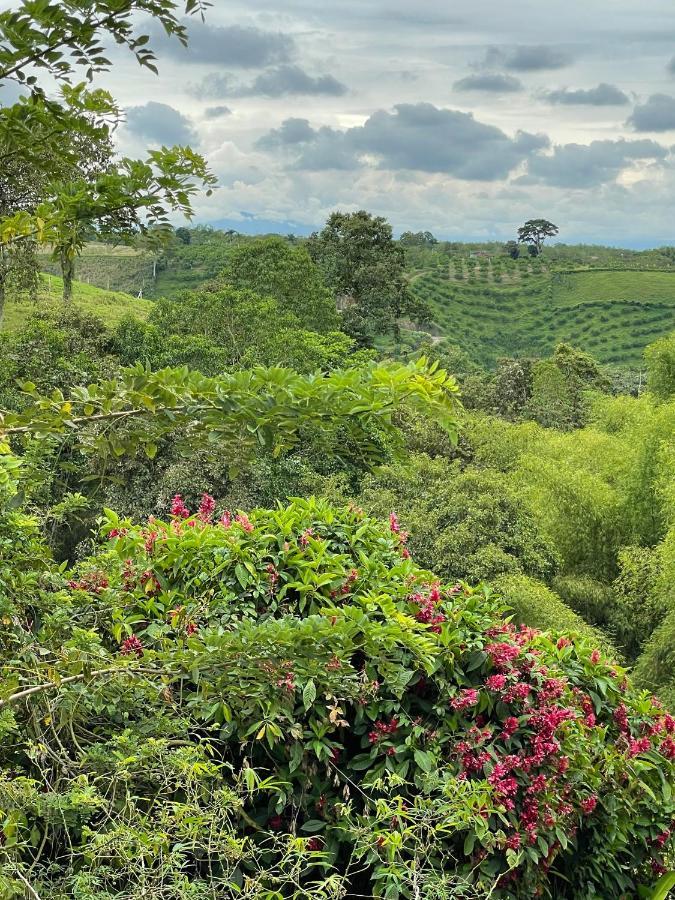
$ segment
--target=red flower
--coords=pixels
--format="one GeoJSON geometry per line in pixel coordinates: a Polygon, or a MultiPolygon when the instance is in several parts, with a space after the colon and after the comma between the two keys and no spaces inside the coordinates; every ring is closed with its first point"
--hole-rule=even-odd
{"type": "Polygon", "coordinates": [[[226,528],[230,528],[232,520],[230,512],[226,510],[223,513],[219,521],[219,524],[226,528]]]}
{"type": "Polygon", "coordinates": [[[308,840],[307,845],[307,849],[310,851],[316,851],[321,850],[323,845],[321,839],[317,837],[313,837],[308,840]]]}
{"type": "Polygon", "coordinates": [[[565,637],[560,637],[558,640],[556,645],[559,650],[572,645],[572,641],[565,637]]]}
{"type": "Polygon", "coordinates": [[[519,849],[521,845],[521,835],[516,832],[507,838],[506,843],[506,847],[510,849],[515,850],[519,849]]]}
{"type": "Polygon", "coordinates": [[[597,665],[601,659],[601,655],[599,649],[594,649],[591,654],[590,660],[593,665],[597,665]]]}
{"type": "Polygon", "coordinates": [[[177,518],[188,518],[190,515],[190,511],[186,506],[181,495],[177,494],[172,498],[171,515],[177,518]]]}
{"type": "Polygon", "coordinates": [[[474,706],[479,702],[479,690],[470,688],[462,690],[458,696],[453,698],[450,702],[451,707],[457,711],[461,711],[474,706]]]}
{"type": "Polygon", "coordinates": [[[214,498],[207,493],[203,493],[198,513],[198,516],[201,521],[205,523],[210,523],[212,519],[216,504],[214,498]]]}
{"type": "Polygon", "coordinates": [[[581,803],[581,807],[584,814],[587,815],[591,814],[595,809],[598,803],[598,799],[597,795],[592,795],[584,799],[581,803]]]}
{"type": "Polygon", "coordinates": [[[485,683],[488,690],[495,691],[500,691],[505,687],[507,680],[505,674],[497,674],[487,678],[485,683]]]}
{"type": "Polygon", "coordinates": [[[498,668],[506,668],[508,664],[517,658],[521,652],[521,648],[516,645],[503,642],[499,643],[490,644],[485,648],[493,663],[498,668]]]}
{"type": "Polygon", "coordinates": [[[123,655],[130,655],[134,654],[140,658],[143,654],[144,650],[143,645],[137,636],[133,635],[124,640],[120,646],[120,653],[123,655]]]}
{"type": "Polygon", "coordinates": [[[281,829],[283,823],[282,819],[280,815],[274,815],[268,820],[268,824],[271,830],[277,831],[281,829]]]}
{"type": "Polygon", "coordinates": [[[395,512],[391,512],[389,518],[390,526],[390,530],[394,533],[399,533],[401,531],[397,516],[395,512]]]}

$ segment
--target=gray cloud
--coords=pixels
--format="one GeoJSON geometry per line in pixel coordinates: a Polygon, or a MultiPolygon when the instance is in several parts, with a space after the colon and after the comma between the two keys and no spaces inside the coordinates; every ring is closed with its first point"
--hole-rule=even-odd
{"type": "Polygon", "coordinates": [[[214,119],[232,115],[232,110],[228,106],[222,105],[209,106],[204,110],[204,114],[207,119],[214,119]]]}
{"type": "Polygon", "coordinates": [[[642,104],[637,105],[628,119],[627,124],[633,127],[635,131],[643,132],[647,131],[656,132],[662,132],[675,129],[675,97],[663,94],[653,94],[642,104]]]}
{"type": "Polygon", "coordinates": [[[314,95],[343,96],[347,91],[346,86],[330,75],[311,76],[298,66],[294,65],[284,65],[260,74],[249,87],[242,89],[241,96],[265,96],[275,98],[292,95],[314,95]]]}
{"type": "Polygon", "coordinates": [[[524,72],[555,70],[565,67],[573,61],[570,54],[558,47],[546,45],[522,45],[511,48],[493,47],[486,52],[485,65],[493,67],[499,65],[513,71],[524,72]]]}
{"type": "Polygon", "coordinates": [[[205,78],[197,85],[193,85],[189,90],[196,96],[202,98],[251,97],[258,96],[275,99],[290,96],[306,95],[341,96],[347,92],[347,87],[331,75],[311,76],[297,65],[283,65],[262,72],[249,84],[235,82],[227,73],[213,73],[205,78]]]}
{"type": "Polygon", "coordinates": [[[189,39],[188,48],[183,47],[177,40],[169,38],[155,21],[146,28],[152,35],[152,44],[159,52],[181,60],[204,64],[217,64],[230,67],[257,68],[287,62],[295,52],[295,44],[292,36],[279,32],[266,31],[256,27],[234,25],[218,26],[210,22],[204,23],[192,18],[184,21],[188,29],[189,39]]]}
{"type": "Polygon", "coordinates": [[[549,145],[546,136],[519,132],[513,139],[496,127],[476,121],[471,114],[439,108],[430,103],[398,104],[392,113],[382,110],[372,114],[362,126],[351,128],[343,132],[328,128],[313,130],[305,120],[286,120],[280,128],[263,137],[259,143],[264,147],[301,143],[302,151],[293,168],[316,170],[336,168],[352,168],[360,165],[363,157],[374,157],[381,168],[443,173],[465,180],[494,180],[505,177],[532,154],[549,145]],[[296,140],[287,140],[295,135],[296,140]]]}
{"type": "Polygon", "coordinates": [[[671,74],[675,75],[675,56],[673,57],[672,57],[667,66],[667,71],[671,74]]]}
{"type": "Polygon", "coordinates": [[[557,187],[574,188],[587,188],[614,181],[619,174],[636,160],[663,160],[668,154],[667,149],[652,140],[631,140],[620,139],[592,141],[589,145],[569,144],[556,146],[551,155],[536,154],[528,160],[528,175],[521,179],[521,183],[542,183],[557,187]]]}
{"type": "Polygon", "coordinates": [[[558,105],[574,105],[611,106],[624,105],[630,102],[629,97],[616,86],[602,82],[596,87],[589,89],[581,89],[571,90],[567,88],[545,92],[543,96],[548,102],[558,105]]]}
{"type": "Polygon", "coordinates": [[[478,73],[467,76],[455,82],[453,86],[455,90],[464,91],[480,91],[494,93],[511,93],[523,90],[523,85],[519,79],[509,74],[487,73],[478,73]]]}
{"type": "Polygon", "coordinates": [[[315,140],[318,132],[314,130],[307,119],[299,118],[290,118],[283,121],[280,127],[271,131],[256,142],[256,146],[262,149],[273,149],[308,143],[315,140]]]}
{"type": "Polygon", "coordinates": [[[170,105],[149,100],[145,105],[131,107],[126,110],[126,128],[133,134],[144,139],[167,145],[196,143],[198,139],[189,119],[170,105]]]}

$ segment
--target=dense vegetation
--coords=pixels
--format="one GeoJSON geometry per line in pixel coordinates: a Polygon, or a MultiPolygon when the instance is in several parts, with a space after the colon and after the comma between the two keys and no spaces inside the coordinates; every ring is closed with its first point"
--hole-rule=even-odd
{"type": "Polygon", "coordinates": [[[69,84],[81,65],[90,76],[105,65],[98,42],[111,36],[151,67],[153,58],[133,13],[153,14],[179,40],[187,37],[171,0],[136,0],[95,22],[86,16],[111,9],[102,1],[69,6],[45,2],[0,15],[0,78],[16,79],[31,98],[0,110],[0,137],[15,162],[30,148],[37,177],[27,195],[23,167],[7,168],[0,222],[0,621],[0,897],[4,900],[204,900],[208,898],[439,898],[664,900],[675,879],[675,342],[667,249],[646,255],[658,272],[636,271],[646,257],[555,245],[523,232],[537,252],[495,248],[488,262],[470,246],[442,244],[426,232],[394,238],[389,223],[364,211],[335,214],[307,242],[275,236],[257,239],[167,224],[211,178],[204,161],[187,148],[165,148],[146,162],[116,159],[109,137],[116,110],[113,99],[69,84]],[[137,249],[109,254],[153,281],[155,300],[134,300],[130,283],[78,284],[87,259],[123,239],[137,249]],[[27,69],[49,35],[44,65],[63,88],[60,98],[48,99],[27,69]],[[80,135],[66,160],[55,160],[52,126],[80,135]],[[37,274],[38,245],[56,261],[63,277],[37,274]]]}

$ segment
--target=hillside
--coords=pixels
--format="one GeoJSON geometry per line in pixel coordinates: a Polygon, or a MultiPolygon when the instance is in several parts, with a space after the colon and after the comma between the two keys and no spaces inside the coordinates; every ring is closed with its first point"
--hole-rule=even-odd
{"type": "MultiPolygon", "coordinates": [[[[152,306],[151,301],[137,299],[128,294],[112,291],[108,291],[75,281],[73,292],[73,306],[85,312],[96,316],[110,326],[116,325],[124,316],[132,314],[139,318],[146,318],[152,306]]],[[[1,330],[14,331],[27,323],[36,312],[57,310],[61,304],[60,300],[62,285],[61,278],[43,274],[41,281],[41,289],[37,305],[25,299],[7,298],[1,330]]]]}
{"type": "Polygon", "coordinates": [[[434,333],[462,346],[481,364],[491,366],[501,356],[548,355],[559,341],[565,341],[587,351],[605,364],[640,367],[644,346],[675,327],[675,274],[667,271],[597,270],[548,271],[537,262],[459,260],[416,273],[411,278],[411,290],[431,304],[433,312],[434,333]]]}

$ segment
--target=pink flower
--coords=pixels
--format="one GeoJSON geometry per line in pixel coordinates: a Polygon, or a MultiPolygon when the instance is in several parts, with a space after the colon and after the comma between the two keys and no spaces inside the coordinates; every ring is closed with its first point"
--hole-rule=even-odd
{"type": "Polygon", "coordinates": [[[131,655],[133,654],[139,657],[143,655],[144,650],[143,645],[137,636],[133,635],[124,640],[120,646],[120,653],[123,655],[131,655]]]}
{"type": "Polygon", "coordinates": [[[216,504],[214,498],[207,493],[204,493],[202,497],[198,512],[198,516],[201,521],[205,523],[210,523],[212,519],[216,504]]]}
{"type": "Polygon", "coordinates": [[[400,533],[400,525],[397,516],[395,512],[391,512],[389,518],[390,526],[390,530],[394,533],[400,533]]]}
{"type": "Polygon", "coordinates": [[[459,712],[477,704],[479,699],[479,691],[476,689],[469,688],[461,691],[459,695],[453,698],[450,702],[451,707],[459,712]]]}
{"type": "Polygon", "coordinates": [[[488,690],[495,691],[501,691],[505,687],[507,680],[505,674],[497,674],[487,678],[485,683],[488,690]]]}
{"type": "Polygon", "coordinates": [[[521,844],[521,835],[517,832],[508,837],[506,841],[506,847],[512,850],[516,850],[520,848],[521,844]]]}
{"type": "Polygon", "coordinates": [[[639,739],[630,739],[627,753],[629,757],[634,757],[649,750],[651,746],[650,738],[646,737],[639,739]]]}
{"type": "Polygon", "coordinates": [[[490,644],[485,648],[494,665],[499,668],[506,668],[508,664],[517,658],[521,652],[521,648],[516,645],[503,642],[490,644]]]}
{"type": "Polygon", "coordinates": [[[171,515],[177,518],[188,518],[190,515],[190,511],[186,506],[181,495],[177,494],[172,498],[171,515]]]}
{"type": "Polygon", "coordinates": [[[601,655],[599,649],[594,649],[591,654],[590,660],[593,665],[597,665],[601,659],[601,655]]]}
{"type": "Polygon", "coordinates": [[[556,645],[559,650],[572,645],[572,641],[565,637],[560,637],[558,640],[556,645]]]}
{"type": "Polygon", "coordinates": [[[240,513],[235,516],[235,521],[242,527],[245,532],[249,533],[253,532],[254,528],[253,524],[250,521],[245,513],[240,513]]]}
{"type": "Polygon", "coordinates": [[[591,814],[595,809],[597,805],[598,801],[597,795],[592,795],[585,799],[581,803],[581,807],[584,814],[587,815],[591,814]]]}
{"type": "Polygon", "coordinates": [[[230,528],[232,520],[230,512],[226,510],[223,513],[218,523],[225,528],[230,528]]]}

